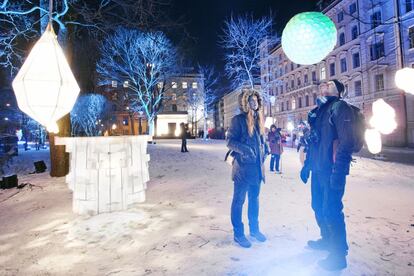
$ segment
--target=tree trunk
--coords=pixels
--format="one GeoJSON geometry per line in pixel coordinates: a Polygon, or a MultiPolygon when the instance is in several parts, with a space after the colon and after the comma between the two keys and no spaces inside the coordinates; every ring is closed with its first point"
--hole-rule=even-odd
{"type": "MultiPolygon", "coordinates": [[[[41,10],[40,13],[41,20],[40,21],[40,33],[42,34],[45,30],[49,21],[49,18],[48,13],[46,13],[41,10]]],[[[43,9],[47,11],[49,10],[49,0],[39,0],[39,6],[43,9]]]]}
{"type": "Polygon", "coordinates": [[[59,129],[59,133],[57,134],[49,133],[50,153],[50,162],[51,166],[50,171],[50,176],[55,177],[62,177],[67,175],[69,171],[69,154],[65,152],[65,146],[60,145],[58,146],[55,145],[54,136],[65,137],[70,137],[70,114],[67,114],[57,122],[59,129]]]}
{"type": "Polygon", "coordinates": [[[203,139],[206,140],[207,140],[208,129],[207,122],[208,112],[206,111],[207,109],[208,108],[204,107],[204,122],[203,135],[203,139]]]}

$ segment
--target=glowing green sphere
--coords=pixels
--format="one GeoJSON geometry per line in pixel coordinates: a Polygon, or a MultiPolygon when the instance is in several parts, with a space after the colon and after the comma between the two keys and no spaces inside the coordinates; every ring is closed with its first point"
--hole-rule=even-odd
{"type": "Polygon", "coordinates": [[[282,46],[283,50],[289,59],[296,64],[307,65],[316,64],[325,58],[333,49],[336,44],[337,38],[337,31],[335,26],[331,19],[325,15],[319,12],[304,12],[296,15],[290,19],[283,31],[282,36],[282,46]]]}

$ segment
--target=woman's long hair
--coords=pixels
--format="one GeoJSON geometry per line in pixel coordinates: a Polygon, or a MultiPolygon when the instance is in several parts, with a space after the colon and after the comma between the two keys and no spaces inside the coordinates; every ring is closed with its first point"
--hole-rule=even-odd
{"type": "Polygon", "coordinates": [[[254,96],[256,96],[258,101],[259,108],[257,112],[258,120],[259,131],[261,135],[265,135],[263,108],[263,100],[259,92],[252,90],[245,90],[242,94],[240,105],[241,106],[241,110],[246,113],[246,120],[249,136],[252,137],[254,132],[255,122],[254,117],[254,113],[255,111],[251,109],[248,101],[249,97],[254,96]]]}

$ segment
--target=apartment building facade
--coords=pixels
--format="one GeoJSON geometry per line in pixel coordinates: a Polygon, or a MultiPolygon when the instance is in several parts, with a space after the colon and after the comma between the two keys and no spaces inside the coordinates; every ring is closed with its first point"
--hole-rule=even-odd
{"type": "Polygon", "coordinates": [[[298,65],[291,62],[284,54],[280,42],[274,47],[270,47],[268,41],[264,41],[261,46],[261,75],[262,87],[266,88],[266,92],[275,97],[275,103],[272,108],[276,123],[280,128],[286,128],[288,122],[292,122],[296,126],[302,121],[306,121],[308,112],[315,106],[315,101],[319,92],[318,87],[320,83],[335,79],[341,80],[345,84],[346,90],[345,99],[361,109],[369,120],[371,113],[372,103],[381,97],[397,111],[398,129],[393,133],[382,138],[386,145],[399,146],[409,145],[414,147],[414,100],[412,95],[406,94],[395,86],[394,77],[397,70],[405,66],[413,66],[414,60],[414,8],[413,1],[338,0],[335,1],[320,1],[318,5],[320,10],[332,19],[338,29],[338,41],[334,49],[324,60],[317,64],[309,66],[298,65]],[[396,23],[398,17],[401,24],[396,23]]]}

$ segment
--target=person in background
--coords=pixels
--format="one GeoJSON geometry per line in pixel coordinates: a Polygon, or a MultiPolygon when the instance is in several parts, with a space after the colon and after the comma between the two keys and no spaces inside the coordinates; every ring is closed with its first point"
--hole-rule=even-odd
{"type": "Polygon", "coordinates": [[[182,140],[181,147],[181,152],[188,152],[187,145],[187,141],[188,129],[184,123],[182,123],[180,124],[180,128],[181,142],[182,140]]]}
{"type": "Polygon", "coordinates": [[[280,161],[281,154],[283,153],[283,148],[281,136],[280,131],[280,127],[278,132],[277,129],[275,125],[271,125],[270,130],[268,134],[268,141],[270,149],[271,158],[270,163],[270,171],[276,171],[276,173],[280,173],[279,165],[280,161]]]}

